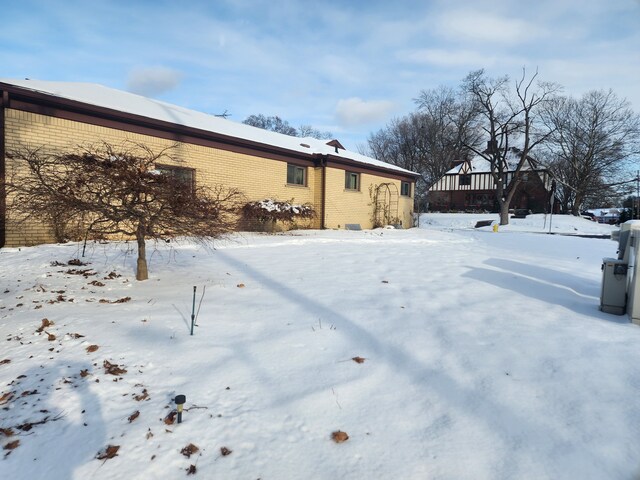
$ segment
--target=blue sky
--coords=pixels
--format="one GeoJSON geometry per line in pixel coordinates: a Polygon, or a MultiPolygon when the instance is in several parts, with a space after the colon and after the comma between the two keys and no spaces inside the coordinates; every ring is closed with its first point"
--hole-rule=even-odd
{"type": "Polygon", "coordinates": [[[295,126],[306,123],[331,132],[352,150],[365,141],[369,133],[416,108],[412,100],[424,89],[457,84],[469,71],[484,67],[490,75],[517,77],[525,66],[530,72],[538,68],[540,79],[562,83],[565,93],[577,96],[591,89],[610,88],[630,101],[636,111],[640,113],[640,0],[563,0],[515,1],[504,0],[342,1],[215,0],[207,1],[133,1],[24,0],[3,3],[3,26],[0,30],[0,77],[94,82],[148,96],[212,114],[230,112],[230,120],[241,121],[251,114],[279,115],[295,126]]]}

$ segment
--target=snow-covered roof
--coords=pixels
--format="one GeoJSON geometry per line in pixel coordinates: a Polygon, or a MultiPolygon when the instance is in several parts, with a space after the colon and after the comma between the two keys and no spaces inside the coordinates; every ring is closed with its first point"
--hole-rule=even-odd
{"type": "Polygon", "coordinates": [[[0,83],[6,84],[66,99],[130,114],[224,135],[306,154],[327,154],[371,166],[402,173],[415,175],[414,172],[347,150],[337,149],[327,144],[327,140],[320,140],[309,137],[295,137],[265,130],[150,98],[92,83],[66,82],[31,80],[0,79],[0,83]]]}

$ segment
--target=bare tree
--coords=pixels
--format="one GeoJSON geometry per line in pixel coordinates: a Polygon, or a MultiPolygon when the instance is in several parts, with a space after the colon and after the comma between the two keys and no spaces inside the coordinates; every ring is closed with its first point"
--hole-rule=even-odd
{"type": "Polygon", "coordinates": [[[333,138],[333,134],[329,131],[321,131],[311,126],[312,125],[303,124],[298,127],[297,132],[297,137],[310,137],[315,138],[321,140],[328,140],[333,138]]]}
{"type": "Polygon", "coordinates": [[[256,115],[251,115],[245,119],[242,123],[263,129],[291,136],[300,137],[310,137],[322,140],[331,139],[332,137],[332,133],[327,131],[321,131],[307,124],[300,125],[297,129],[290,125],[288,121],[282,119],[278,116],[266,116],[262,114],[258,114],[256,115]]]}
{"type": "Polygon", "coordinates": [[[138,250],[136,279],[143,280],[148,278],[145,239],[166,239],[180,235],[191,236],[203,241],[218,237],[235,228],[236,216],[242,196],[237,190],[219,186],[211,188],[194,184],[191,169],[168,167],[181,162],[172,156],[173,147],[155,153],[148,147],[138,144],[126,144],[118,147],[105,143],[99,146],[81,148],[74,152],[48,151],[44,148],[23,148],[10,152],[8,156],[13,160],[7,183],[8,210],[18,215],[21,221],[34,220],[48,222],[61,211],[70,218],[79,219],[85,222],[86,236],[90,238],[121,234],[136,239],[138,250]]]}
{"type": "Polygon", "coordinates": [[[551,134],[545,145],[549,166],[561,185],[559,189],[566,210],[578,215],[583,207],[593,203],[594,199],[602,200],[603,191],[615,192],[615,188],[625,184],[629,180],[628,161],[640,152],[640,121],[626,100],[618,98],[611,90],[607,91],[589,91],[579,100],[568,97],[560,97],[549,103],[543,111],[543,119],[551,134]]]}
{"type": "Polygon", "coordinates": [[[398,119],[394,119],[384,128],[375,133],[369,135],[367,148],[363,152],[383,161],[420,173],[421,177],[416,184],[416,203],[426,202],[428,189],[452,167],[454,163],[467,157],[469,153],[468,145],[478,145],[478,136],[470,127],[473,116],[469,104],[464,102],[452,89],[441,87],[437,89],[422,91],[416,101],[420,110],[398,119]]]}
{"type": "Polygon", "coordinates": [[[488,140],[486,149],[480,149],[473,145],[467,145],[469,149],[489,162],[492,176],[496,185],[496,199],[500,209],[500,225],[509,224],[509,210],[510,204],[522,180],[522,170],[533,149],[550,135],[549,131],[544,132],[537,127],[539,109],[560,89],[556,84],[536,82],[538,71],[528,79],[524,68],[522,76],[514,82],[514,92],[509,87],[510,82],[508,77],[488,78],[483,70],[471,72],[463,82],[463,91],[474,107],[476,127],[483,132],[488,140]],[[511,154],[513,146],[518,148],[518,153],[515,160],[511,154]]]}

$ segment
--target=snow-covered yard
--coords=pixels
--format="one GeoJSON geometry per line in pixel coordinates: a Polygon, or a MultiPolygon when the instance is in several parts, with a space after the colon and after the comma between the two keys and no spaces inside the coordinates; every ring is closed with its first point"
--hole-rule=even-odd
{"type": "MultiPolygon", "coordinates": [[[[210,250],[187,242],[158,245],[150,263],[150,281],[134,281],[135,256],[120,244],[91,244],[84,265],[67,265],[81,250],[77,244],[0,250],[0,443],[0,479],[57,479],[184,478],[193,464],[196,477],[231,479],[632,479],[640,474],[640,328],[619,317],[598,311],[601,258],[615,255],[616,244],[608,240],[544,234],[550,221],[537,214],[491,233],[491,228],[473,229],[476,220],[495,216],[436,215],[423,215],[420,228],[408,230],[340,231],[300,231],[277,235],[240,234],[210,250]],[[168,423],[176,393],[187,395],[183,423],[168,423]],[[189,336],[194,284],[197,288],[196,309],[205,288],[194,336],[189,336]],[[338,430],[348,433],[349,440],[337,444],[330,436],[338,430]],[[105,361],[120,368],[127,372],[114,375],[106,373],[105,361]],[[199,449],[188,457],[180,452],[191,443],[199,449]],[[110,445],[113,458],[95,459],[110,445]]],[[[612,228],[582,219],[553,216],[553,233],[608,234],[612,228]]]]}

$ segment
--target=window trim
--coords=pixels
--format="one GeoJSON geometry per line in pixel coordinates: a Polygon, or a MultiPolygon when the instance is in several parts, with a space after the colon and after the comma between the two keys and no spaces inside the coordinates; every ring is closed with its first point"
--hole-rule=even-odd
{"type": "Polygon", "coordinates": [[[307,167],[294,164],[290,163],[287,163],[287,171],[286,184],[290,186],[298,186],[305,187],[307,186],[308,176],[307,167]],[[302,171],[302,183],[290,182],[289,173],[291,167],[294,171],[292,180],[295,180],[296,176],[295,172],[299,169],[302,171]]]}
{"type": "Polygon", "coordinates": [[[361,173],[357,172],[345,170],[345,190],[353,192],[359,192],[361,187],[361,173]],[[356,184],[354,189],[349,186],[351,184],[350,180],[355,177],[355,182],[356,184]]]}
{"type": "Polygon", "coordinates": [[[405,181],[401,181],[401,187],[400,191],[402,196],[412,197],[411,196],[412,189],[411,186],[411,182],[405,181]],[[405,189],[405,185],[406,187],[407,193],[404,193],[405,189]]]}

